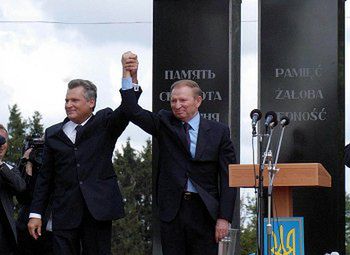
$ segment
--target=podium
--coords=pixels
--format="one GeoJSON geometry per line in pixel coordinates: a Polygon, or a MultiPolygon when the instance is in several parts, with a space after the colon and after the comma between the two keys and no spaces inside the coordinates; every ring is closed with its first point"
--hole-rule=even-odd
{"type": "MultiPolygon", "coordinates": [[[[289,163],[287,164],[277,164],[276,168],[280,170],[275,177],[273,187],[273,202],[277,211],[273,217],[293,217],[293,210],[292,187],[331,187],[331,176],[321,164],[317,163],[289,163]]],[[[258,187],[258,180],[255,181],[254,165],[250,164],[231,164],[229,167],[229,187],[249,188],[258,187]]],[[[269,182],[267,166],[266,165],[263,172],[264,182],[264,187],[267,187],[269,182]]],[[[259,165],[255,165],[256,175],[259,175],[259,165]]]]}

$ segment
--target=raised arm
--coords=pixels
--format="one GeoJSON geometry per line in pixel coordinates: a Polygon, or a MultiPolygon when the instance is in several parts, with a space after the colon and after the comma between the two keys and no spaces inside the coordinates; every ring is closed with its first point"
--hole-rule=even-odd
{"type": "Polygon", "coordinates": [[[135,82],[137,82],[137,68],[134,67],[138,65],[137,55],[130,52],[125,52],[122,57],[123,74],[121,94],[122,96],[122,102],[121,106],[123,111],[129,120],[149,134],[157,136],[159,129],[159,119],[158,115],[144,109],[138,105],[138,99],[134,91],[138,90],[138,86],[134,86],[135,82]]]}
{"type": "MultiPolygon", "coordinates": [[[[112,136],[116,139],[119,137],[126,128],[129,122],[129,120],[125,114],[122,110],[120,106],[113,111],[109,113],[110,115],[108,125],[111,131],[112,136]]],[[[131,88],[136,87],[138,82],[137,77],[138,64],[137,55],[130,53],[132,52],[128,52],[123,54],[122,58],[123,68],[123,74],[131,79],[131,88]]],[[[138,89],[134,89],[134,94],[137,102],[142,91],[138,89]]]]}

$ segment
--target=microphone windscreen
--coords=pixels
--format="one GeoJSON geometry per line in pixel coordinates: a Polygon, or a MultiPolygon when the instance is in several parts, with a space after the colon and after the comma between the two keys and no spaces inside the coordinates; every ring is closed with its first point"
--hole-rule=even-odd
{"type": "Polygon", "coordinates": [[[286,116],[282,116],[280,120],[280,122],[282,126],[286,126],[290,123],[290,119],[286,116]]]}
{"type": "Polygon", "coordinates": [[[257,114],[258,116],[257,120],[260,120],[262,116],[262,112],[258,109],[253,109],[255,110],[252,110],[250,114],[250,118],[253,118],[254,114],[257,114]]]}
{"type": "Polygon", "coordinates": [[[268,111],[265,115],[265,120],[268,116],[272,116],[272,122],[275,122],[277,119],[277,114],[273,111],[268,111]]]}

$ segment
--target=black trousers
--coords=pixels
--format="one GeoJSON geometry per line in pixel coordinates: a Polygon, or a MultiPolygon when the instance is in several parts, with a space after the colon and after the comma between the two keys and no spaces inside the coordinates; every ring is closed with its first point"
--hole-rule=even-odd
{"type": "Polygon", "coordinates": [[[52,243],[52,232],[44,231],[42,232],[42,236],[40,236],[38,240],[36,240],[32,237],[30,235],[27,229],[21,229],[17,228],[17,233],[18,241],[16,255],[51,255],[53,254],[52,243]]]}
{"type": "Polygon", "coordinates": [[[215,240],[215,226],[216,222],[212,219],[198,194],[191,193],[189,196],[185,196],[182,200],[180,209],[175,219],[170,222],[161,222],[161,239],[163,255],[217,255],[218,251],[218,246],[215,240]]]}
{"type": "Polygon", "coordinates": [[[85,206],[84,215],[82,221],[79,227],[75,229],[63,230],[53,230],[53,250],[55,255],[111,255],[111,235],[112,221],[99,221],[95,220],[89,212],[85,206]]]}
{"type": "Polygon", "coordinates": [[[0,254],[3,255],[13,255],[15,250],[16,246],[15,236],[14,235],[7,217],[2,205],[0,201],[0,254]]]}
{"type": "Polygon", "coordinates": [[[15,251],[16,244],[12,231],[9,226],[6,225],[8,224],[3,224],[3,222],[0,222],[0,254],[3,255],[13,255],[15,251]]]}

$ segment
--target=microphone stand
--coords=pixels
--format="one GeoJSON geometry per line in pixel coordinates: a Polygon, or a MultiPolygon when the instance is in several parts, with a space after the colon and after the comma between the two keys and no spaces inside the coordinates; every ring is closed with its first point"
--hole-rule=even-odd
{"type": "MultiPolygon", "coordinates": [[[[260,252],[260,240],[259,219],[259,210],[258,208],[260,208],[258,194],[258,189],[257,191],[258,186],[256,184],[256,180],[260,180],[260,174],[256,174],[254,170],[255,175],[254,177],[255,179],[255,183],[254,187],[255,191],[255,197],[257,202],[257,224],[256,234],[257,240],[257,247],[256,254],[258,255],[262,254],[260,252]]],[[[257,134],[256,127],[256,125],[252,125],[252,137],[253,147],[254,145],[254,138],[260,139],[256,141],[259,142],[259,153],[261,150],[261,144],[263,140],[263,136],[259,134],[257,134]]],[[[253,158],[253,163],[254,165],[255,163],[253,158]]],[[[255,165],[254,166],[254,168],[255,170],[255,165]]],[[[253,150],[254,152],[254,147],[253,150]]]]}
{"type": "Polygon", "coordinates": [[[268,220],[266,228],[267,236],[267,247],[268,255],[271,255],[271,248],[272,228],[271,220],[272,206],[272,198],[273,184],[275,176],[278,172],[280,170],[276,168],[276,167],[278,160],[281,146],[284,133],[285,125],[283,125],[279,140],[275,161],[272,165],[272,153],[270,149],[270,153],[268,161],[269,180],[268,191],[268,220]]]}
{"type": "Polygon", "coordinates": [[[260,146],[260,151],[261,153],[263,144],[262,146],[264,136],[268,136],[268,140],[265,151],[261,158],[263,158],[260,164],[258,180],[259,180],[258,185],[258,198],[257,202],[258,216],[257,222],[258,220],[258,255],[263,255],[264,245],[264,233],[263,229],[264,223],[264,218],[263,214],[264,210],[263,184],[263,172],[266,160],[268,158],[270,143],[271,145],[271,140],[273,133],[273,125],[266,127],[266,131],[267,131],[265,135],[260,135],[260,143],[259,148],[260,146]]]}

